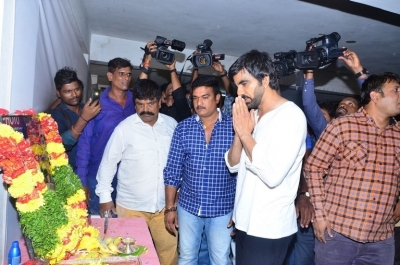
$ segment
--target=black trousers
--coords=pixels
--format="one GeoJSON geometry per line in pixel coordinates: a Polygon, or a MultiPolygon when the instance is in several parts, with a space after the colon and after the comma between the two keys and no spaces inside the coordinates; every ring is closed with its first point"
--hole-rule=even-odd
{"type": "Polygon", "coordinates": [[[394,234],[395,242],[395,252],[394,265],[400,265],[400,227],[395,227],[395,236],[394,234]]]}
{"type": "Polygon", "coordinates": [[[247,235],[244,231],[236,230],[235,239],[236,237],[236,265],[282,265],[284,261],[289,245],[293,238],[295,234],[283,238],[277,239],[269,239],[256,237],[247,235]]]}

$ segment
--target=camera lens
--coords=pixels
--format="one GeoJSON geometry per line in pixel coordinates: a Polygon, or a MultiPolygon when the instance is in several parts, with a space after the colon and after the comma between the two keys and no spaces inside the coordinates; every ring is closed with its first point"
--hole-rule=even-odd
{"type": "Polygon", "coordinates": [[[168,59],[169,58],[169,54],[165,53],[166,52],[161,52],[160,55],[161,58],[164,59],[168,59]]]}

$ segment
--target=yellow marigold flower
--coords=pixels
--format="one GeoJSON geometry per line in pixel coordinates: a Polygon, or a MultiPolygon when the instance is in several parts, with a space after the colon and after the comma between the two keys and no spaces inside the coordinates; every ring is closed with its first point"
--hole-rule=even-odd
{"type": "Polygon", "coordinates": [[[50,264],[55,264],[59,261],[63,259],[65,256],[64,246],[60,243],[56,245],[54,250],[49,253],[44,257],[47,259],[48,259],[50,264]]]}
{"type": "Polygon", "coordinates": [[[45,146],[37,144],[33,144],[35,145],[31,145],[31,148],[35,155],[42,155],[45,151],[45,149],[46,151],[45,146]]]}
{"type": "Polygon", "coordinates": [[[31,200],[29,202],[22,204],[23,203],[16,202],[16,206],[17,210],[23,213],[29,212],[33,212],[37,210],[42,206],[44,205],[44,201],[43,197],[41,193],[39,193],[39,198],[31,200]]]}
{"type": "Polygon", "coordinates": [[[100,242],[98,238],[99,237],[94,237],[84,236],[81,240],[79,244],[78,250],[85,250],[89,251],[96,250],[100,247],[100,242]]]}
{"type": "Polygon", "coordinates": [[[36,185],[36,181],[34,181],[33,177],[32,170],[27,170],[16,178],[11,180],[13,181],[12,182],[8,189],[8,191],[12,197],[17,198],[21,197],[26,194],[30,194],[34,191],[33,190],[36,185]]]}
{"type": "Polygon", "coordinates": [[[72,229],[72,226],[69,221],[67,224],[62,226],[63,227],[58,228],[56,233],[57,233],[58,238],[60,238],[60,240],[61,240],[68,235],[69,231],[70,233],[72,229]]]}
{"type": "Polygon", "coordinates": [[[54,173],[54,169],[59,166],[68,165],[68,158],[64,156],[61,156],[56,159],[54,159],[50,160],[51,168],[51,172],[54,173]]]}
{"type": "Polygon", "coordinates": [[[87,222],[86,218],[88,214],[87,210],[85,209],[76,208],[74,209],[68,206],[64,206],[64,207],[67,211],[67,215],[69,220],[73,225],[84,226],[88,223],[87,222]]]}
{"type": "Polygon", "coordinates": [[[83,189],[79,189],[76,193],[67,199],[67,204],[70,205],[83,201],[87,200],[86,199],[86,196],[84,191],[83,189]]]}
{"type": "Polygon", "coordinates": [[[99,230],[92,226],[87,226],[83,228],[83,234],[87,235],[90,234],[90,237],[98,238],[100,234],[99,230]]]}
{"type": "Polygon", "coordinates": [[[12,138],[18,143],[24,139],[24,137],[22,133],[16,131],[10,126],[6,124],[0,124],[0,136],[5,137],[10,137],[12,138]]]}
{"type": "Polygon", "coordinates": [[[32,180],[35,184],[38,182],[43,182],[44,180],[44,176],[42,172],[38,169],[37,173],[32,176],[33,177],[32,180]]]}
{"type": "Polygon", "coordinates": [[[49,154],[53,153],[60,154],[65,153],[65,149],[62,143],[58,143],[50,142],[46,144],[46,150],[48,153],[49,154]]]}
{"type": "Polygon", "coordinates": [[[42,112],[40,113],[38,113],[37,116],[39,120],[41,120],[45,117],[49,117],[52,115],[42,112]]]}

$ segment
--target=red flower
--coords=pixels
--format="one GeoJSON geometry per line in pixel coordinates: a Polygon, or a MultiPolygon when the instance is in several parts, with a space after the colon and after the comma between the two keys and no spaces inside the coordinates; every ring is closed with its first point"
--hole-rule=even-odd
{"type": "Polygon", "coordinates": [[[8,115],[9,113],[9,111],[5,109],[1,108],[0,109],[0,115],[8,115]]]}

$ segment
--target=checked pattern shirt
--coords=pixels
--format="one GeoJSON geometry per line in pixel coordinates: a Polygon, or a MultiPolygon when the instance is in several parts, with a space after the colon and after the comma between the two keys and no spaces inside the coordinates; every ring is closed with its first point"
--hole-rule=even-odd
{"type": "Polygon", "coordinates": [[[164,170],[164,184],[180,188],[178,202],[181,207],[192,214],[201,217],[216,217],[228,214],[233,209],[236,185],[236,174],[231,174],[226,166],[224,158],[225,153],[230,147],[234,137],[234,132],[231,118],[220,113],[220,118],[216,121],[208,145],[205,140],[205,135],[199,115],[195,115],[179,123],[176,128],[173,136],[166,166],[164,170]]]}
{"type": "Polygon", "coordinates": [[[311,200],[316,212],[316,221],[329,220],[332,229],[345,236],[359,242],[372,242],[381,241],[393,236],[394,224],[393,213],[399,194],[400,150],[400,129],[394,120],[385,128],[381,130],[377,127],[374,121],[362,107],[358,112],[339,118],[328,124],[315,146],[311,155],[308,159],[305,168],[305,176],[308,183],[311,200]]]}

